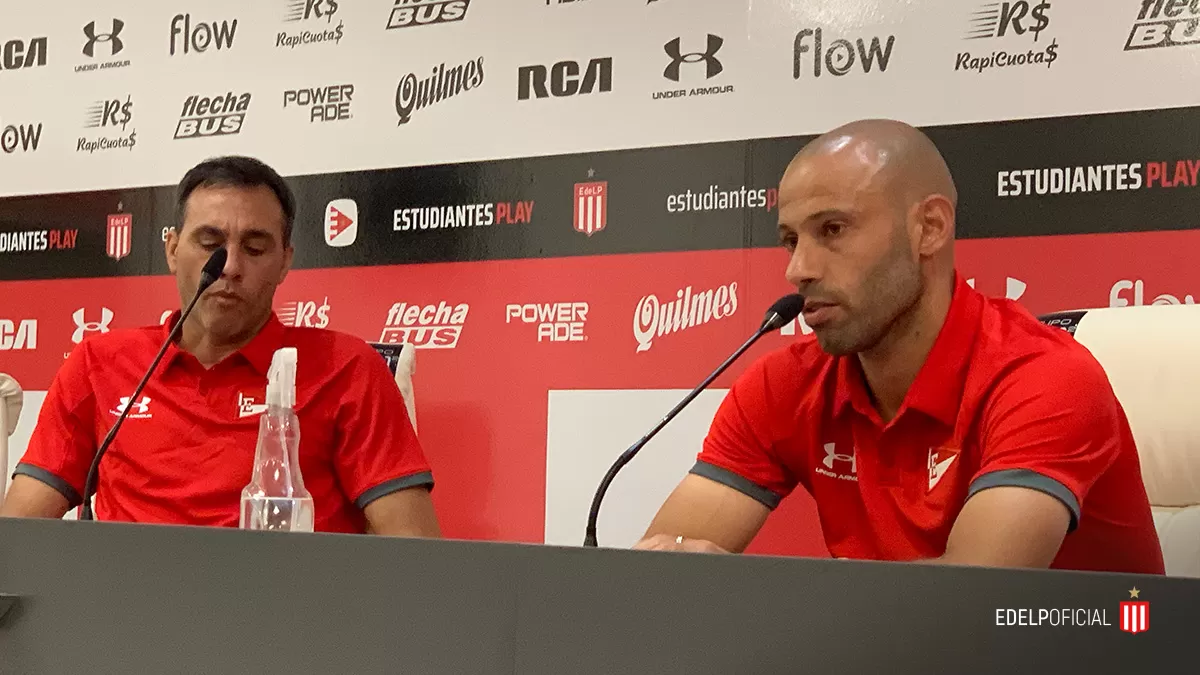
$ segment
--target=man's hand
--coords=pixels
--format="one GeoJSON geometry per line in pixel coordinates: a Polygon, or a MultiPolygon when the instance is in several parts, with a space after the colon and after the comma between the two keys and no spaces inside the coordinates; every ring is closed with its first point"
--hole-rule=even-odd
{"type": "Polygon", "coordinates": [[[705,540],[659,534],[640,540],[633,548],[637,550],[680,551],[699,553],[730,553],[728,551],[711,542],[705,540]]]}

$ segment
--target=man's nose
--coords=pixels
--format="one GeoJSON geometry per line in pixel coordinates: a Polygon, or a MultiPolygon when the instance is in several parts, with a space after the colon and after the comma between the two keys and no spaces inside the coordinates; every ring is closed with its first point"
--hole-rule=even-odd
{"type": "Polygon", "coordinates": [[[235,278],[240,277],[245,261],[245,254],[241,252],[235,247],[227,247],[227,258],[226,263],[222,271],[222,278],[235,278]]]}
{"type": "Polygon", "coordinates": [[[785,276],[789,283],[799,289],[803,289],[813,283],[819,281],[823,272],[821,255],[817,247],[807,246],[797,246],[792,253],[786,270],[785,276]]]}

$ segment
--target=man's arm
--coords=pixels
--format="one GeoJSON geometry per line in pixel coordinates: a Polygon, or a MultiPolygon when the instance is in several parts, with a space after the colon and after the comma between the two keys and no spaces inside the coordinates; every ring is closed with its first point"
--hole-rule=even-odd
{"type": "Polygon", "coordinates": [[[441,534],[429,490],[422,486],[402,490],[388,494],[369,503],[364,510],[370,533],[387,536],[398,536],[440,538],[441,534]]]}
{"type": "Polygon", "coordinates": [[[982,463],[968,490],[968,498],[953,526],[943,556],[928,562],[984,566],[1049,568],[1068,533],[1077,526],[1086,496],[1097,479],[1110,467],[1121,449],[1122,429],[1118,404],[1104,371],[1087,352],[1074,351],[1066,355],[1041,355],[1019,366],[998,387],[985,413],[981,436],[982,463]]]}
{"type": "Polygon", "coordinates": [[[689,474],[678,485],[660,509],[642,540],[633,548],[648,550],[679,550],[697,552],[742,552],[762,527],[771,511],[764,504],[730,487],[695,474],[689,474]]]}
{"type": "Polygon", "coordinates": [[[0,508],[0,517],[35,518],[44,518],[61,519],[71,507],[66,498],[56,489],[41,481],[26,475],[15,475],[0,508]]]}
{"type": "Polygon", "coordinates": [[[643,538],[633,548],[652,550],[677,550],[701,552],[742,552],[758,533],[772,510],[796,483],[789,470],[779,460],[773,451],[774,439],[789,428],[786,418],[772,413],[776,405],[789,410],[788,404],[776,401],[768,392],[768,362],[760,361],[750,367],[734,384],[718,408],[695,466],[666,500],[643,538]]]}
{"type": "Polygon", "coordinates": [[[978,493],[967,502],[957,518],[949,536],[945,553],[931,563],[1019,568],[1048,568],[1056,556],[1070,526],[1071,514],[1067,507],[1055,497],[1036,490],[1020,487],[995,487],[978,493]]]}

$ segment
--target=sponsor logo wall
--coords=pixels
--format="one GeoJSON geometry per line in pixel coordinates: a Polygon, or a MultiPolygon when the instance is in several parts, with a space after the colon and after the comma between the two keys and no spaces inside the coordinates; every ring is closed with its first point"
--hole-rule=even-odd
{"type": "MultiPolygon", "coordinates": [[[[335,0],[271,0],[244,6],[165,7],[154,15],[119,2],[94,18],[80,5],[0,31],[0,85],[26,94],[0,100],[0,238],[0,366],[31,391],[45,391],[67,354],[86,339],[115,329],[159,323],[179,301],[161,249],[172,220],[174,182],[197,160],[226,152],[261,156],[285,173],[299,196],[294,270],[276,296],[276,312],[287,326],[347,331],[373,343],[416,345],[419,430],[438,474],[437,504],[447,536],[541,542],[544,533],[548,391],[580,389],[688,389],[742,342],[774,299],[790,291],[783,277],[786,255],[777,245],[778,179],[794,153],[812,134],[868,109],[923,124],[948,158],[960,191],[958,265],[968,284],[1041,313],[1081,307],[1195,303],[1200,277],[1186,252],[1200,246],[1200,143],[1184,132],[1200,120],[1193,84],[1200,45],[1189,30],[1195,3],[1122,0],[1100,10],[1040,2],[930,3],[845,24],[788,3],[755,3],[746,32],[718,19],[731,10],[657,1],[615,10],[605,3],[532,0],[504,10],[478,0],[383,0],[374,11],[335,0]],[[627,42],[550,40],[557,30],[603,25],[608,20],[630,25],[627,42]],[[1156,85],[1113,109],[1112,98],[1097,98],[1078,73],[1088,72],[1109,91],[1157,72],[1156,85]],[[479,38],[515,23],[538,26],[517,49],[479,38]],[[910,115],[913,103],[876,94],[927,82],[920,114],[910,115]],[[1094,22],[1107,24],[1112,40],[1087,33],[1094,22]],[[863,108],[837,104],[842,95],[873,103],[863,108]],[[41,101],[32,87],[64,85],[41,101]]],[[[757,345],[713,386],[726,388],[754,357],[812,333],[799,319],[757,345]]],[[[811,541],[797,543],[777,524],[751,550],[819,554],[811,541]]],[[[836,476],[855,476],[853,457],[836,448],[825,465],[836,476]]],[[[123,401],[138,414],[153,414],[155,401],[123,401]]],[[[243,409],[254,415],[261,398],[249,392],[243,409]]],[[[770,522],[799,516],[785,508],[770,522]]]]}

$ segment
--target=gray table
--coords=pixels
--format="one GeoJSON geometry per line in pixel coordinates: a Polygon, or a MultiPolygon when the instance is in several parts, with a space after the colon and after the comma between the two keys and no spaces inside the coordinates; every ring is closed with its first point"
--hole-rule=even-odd
{"type": "Polygon", "coordinates": [[[288,535],[201,528],[0,519],[0,593],[20,596],[0,624],[0,673],[206,673],[507,673],[559,675],[590,673],[958,673],[1197,673],[1194,639],[1200,626],[1200,580],[1108,574],[1001,570],[771,557],[721,556],[334,535],[288,535]],[[997,626],[997,609],[1077,609],[1103,612],[1110,626],[997,626]],[[1135,585],[1151,609],[1150,631],[1135,636],[1120,631],[1119,604],[1135,585]]]}

